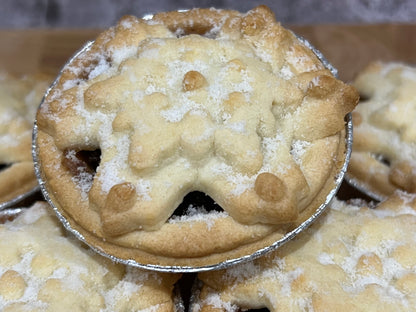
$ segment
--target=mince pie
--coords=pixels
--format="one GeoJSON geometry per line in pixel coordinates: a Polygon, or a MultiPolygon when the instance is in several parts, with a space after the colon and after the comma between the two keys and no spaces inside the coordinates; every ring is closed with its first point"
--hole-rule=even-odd
{"type": "Polygon", "coordinates": [[[397,189],[411,193],[416,193],[416,68],[402,63],[386,63],[376,62],[371,64],[360,73],[354,83],[362,98],[352,115],[353,116],[354,132],[353,150],[347,176],[354,181],[352,182],[362,189],[372,194],[378,199],[386,198],[397,189]]]}
{"type": "Polygon", "coordinates": [[[33,124],[38,107],[47,88],[51,79],[48,75],[39,74],[29,75],[19,78],[13,76],[8,74],[0,74],[0,207],[4,208],[9,205],[14,201],[35,189],[38,185],[34,171],[31,150],[33,124]]]}
{"type": "Polygon", "coordinates": [[[71,235],[67,237],[67,232],[53,214],[46,202],[37,202],[33,206],[23,209],[16,219],[0,225],[0,311],[5,312],[28,311],[88,311],[95,312],[133,311],[176,312],[181,311],[180,306],[175,303],[175,299],[179,302],[173,290],[175,282],[179,279],[180,275],[151,272],[115,263],[93,252],[71,235]]]}
{"type": "Polygon", "coordinates": [[[416,195],[399,191],[377,207],[368,206],[365,202],[359,201],[348,203],[334,200],[321,218],[309,228],[308,232],[304,232],[275,252],[251,262],[225,270],[199,273],[199,283],[193,296],[191,312],[224,311],[250,311],[251,309],[274,312],[281,311],[313,311],[317,312],[330,311],[375,311],[414,311],[416,303],[416,195]]]}
{"type": "Polygon", "coordinates": [[[161,13],[147,19],[124,16],[116,26],[105,31],[67,64],[38,111],[35,144],[40,176],[49,200],[71,228],[79,232],[87,243],[106,254],[145,265],[176,267],[195,267],[215,265],[220,262],[249,255],[271,244],[312,215],[335,186],[336,178],[346,158],[345,117],[356,106],[358,95],[354,88],[336,79],[309,47],[292,33],[281,26],[267,7],[260,6],[244,14],[235,11],[208,9],[161,13]],[[195,197],[208,197],[209,205],[192,203],[195,197]],[[189,205],[180,205],[185,199],[189,200],[189,205]]]}

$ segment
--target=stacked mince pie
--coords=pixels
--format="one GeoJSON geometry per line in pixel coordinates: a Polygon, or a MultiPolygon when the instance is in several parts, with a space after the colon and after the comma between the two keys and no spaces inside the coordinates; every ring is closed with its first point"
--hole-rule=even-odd
{"type": "Polygon", "coordinates": [[[75,238],[68,235],[46,202],[38,202],[22,212],[12,220],[0,225],[0,311],[6,312],[29,311],[100,311],[104,312],[125,311],[139,311],[144,310],[153,311],[178,312],[183,311],[180,300],[176,299],[173,285],[181,275],[165,274],[141,270],[115,263],[93,252],[75,238]]]}
{"type": "Polygon", "coordinates": [[[194,295],[191,311],[241,311],[265,308],[271,311],[313,311],[317,312],[330,311],[414,311],[416,304],[416,194],[398,192],[387,200],[375,207],[359,201],[349,203],[334,200],[324,215],[306,231],[273,253],[249,263],[235,266],[226,270],[200,273],[198,287],[194,295]]]}
{"type": "Polygon", "coordinates": [[[21,77],[16,77],[7,73],[0,73],[0,208],[9,206],[25,196],[37,187],[38,183],[34,171],[31,150],[32,132],[34,119],[40,102],[47,88],[51,81],[51,77],[45,74],[38,74],[28,75],[21,77]]]}
{"type": "Polygon", "coordinates": [[[385,199],[397,189],[416,194],[416,93],[415,89],[416,81],[416,67],[400,63],[391,63],[374,62],[362,71],[355,80],[354,84],[360,93],[362,99],[360,104],[353,113],[354,125],[354,146],[349,168],[348,176],[356,186],[363,188],[371,192],[376,198],[385,199]]]}
{"type": "Polygon", "coordinates": [[[411,311],[416,305],[416,269],[415,111],[415,69],[405,64],[373,63],[357,77],[352,86],[337,80],[311,47],[277,22],[268,7],[260,6],[244,14],[235,11],[207,9],[162,13],[143,19],[126,16],[79,52],[63,69],[37,111],[34,141],[35,166],[46,202],[38,202],[23,211],[3,211],[0,224],[0,311],[52,311],[72,309],[83,311],[181,311],[184,307],[173,288],[180,286],[183,294],[191,294],[189,311],[239,311],[263,308],[274,311],[411,311]],[[347,181],[381,203],[349,198],[348,202],[334,198],[317,222],[278,249],[254,259],[253,254],[271,245],[314,215],[337,187],[337,181],[348,159],[348,145],[345,116],[351,112],[356,131],[347,181]],[[199,272],[192,287],[174,272],[199,272]],[[232,260],[245,258],[251,261],[232,265],[232,260]],[[94,252],[76,238],[86,242],[94,252]]]}

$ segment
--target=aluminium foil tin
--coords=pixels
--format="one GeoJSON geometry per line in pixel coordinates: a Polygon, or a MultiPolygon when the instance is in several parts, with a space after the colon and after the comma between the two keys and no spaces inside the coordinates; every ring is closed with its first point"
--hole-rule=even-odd
{"type": "Polygon", "coordinates": [[[40,191],[40,187],[38,185],[36,186],[30,190],[15,197],[8,201],[0,203],[0,211],[10,208],[18,206],[22,206],[22,205],[25,201],[29,201],[32,197],[36,196],[40,191]]]}

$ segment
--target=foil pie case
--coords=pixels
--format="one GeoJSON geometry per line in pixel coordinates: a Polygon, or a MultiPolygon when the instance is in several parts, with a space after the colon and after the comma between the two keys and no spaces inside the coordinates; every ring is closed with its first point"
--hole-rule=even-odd
{"type": "MultiPolygon", "coordinates": [[[[39,184],[40,189],[45,199],[51,206],[59,219],[66,229],[100,255],[104,256],[116,262],[144,269],[162,272],[177,273],[191,273],[223,269],[227,268],[236,264],[251,261],[268,253],[275,250],[292,239],[298,234],[306,229],[319,218],[336,194],[344,178],[347,168],[351,153],[353,136],[353,127],[351,114],[345,115],[345,160],[342,167],[336,175],[335,186],[328,194],[325,200],[318,208],[313,215],[294,229],[272,244],[249,255],[225,261],[212,265],[195,267],[187,266],[163,266],[139,263],[133,260],[125,259],[121,259],[106,253],[88,243],[84,236],[72,227],[68,221],[58,209],[49,195],[49,193],[41,174],[41,165],[39,160],[38,149],[36,143],[38,131],[36,119],[33,128],[32,153],[34,161],[35,171],[39,184]]],[[[320,52],[311,45],[308,41],[301,37],[297,36],[300,41],[313,51],[328,70],[337,78],[337,71],[325,58],[320,52]]],[[[87,44],[70,58],[63,68],[72,63],[77,57],[91,48],[93,41],[87,43],[87,44]]],[[[61,71],[51,86],[46,92],[45,97],[58,81],[62,73],[61,71]]],[[[152,16],[147,14],[146,19],[152,16]]]]}

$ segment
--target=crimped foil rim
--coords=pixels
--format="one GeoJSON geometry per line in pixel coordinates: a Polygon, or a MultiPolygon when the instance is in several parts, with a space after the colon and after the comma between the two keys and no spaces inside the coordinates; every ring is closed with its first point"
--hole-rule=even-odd
{"type": "Polygon", "coordinates": [[[16,217],[22,213],[23,211],[27,209],[28,208],[12,208],[8,209],[5,209],[0,211],[0,218],[4,217],[8,218],[9,217],[16,217]]]}
{"type": "Polygon", "coordinates": [[[0,211],[5,210],[3,209],[11,208],[26,199],[40,191],[40,189],[39,185],[36,185],[35,187],[30,190],[15,197],[8,201],[1,203],[0,204],[0,211]]]}
{"type": "MultiPolygon", "coordinates": [[[[51,206],[60,221],[66,229],[91,248],[95,252],[116,262],[131,266],[153,271],[172,273],[193,273],[224,269],[237,264],[251,261],[277,249],[287,242],[293,239],[296,235],[305,230],[322,214],[336,194],[345,176],[350,158],[352,149],[353,131],[352,116],[349,112],[345,117],[345,130],[346,134],[345,141],[345,159],[342,167],[336,175],[335,186],[327,195],[325,200],[310,217],[293,230],[287,233],[280,239],[268,246],[258,250],[252,254],[236,258],[223,261],[215,264],[202,266],[172,266],[148,264],[143,264],[131,259],[122,259],[104,252],[100,249],[87,242],[84,236],[78,231],[71,227],[69,222],[58,209],[50,197],[41,174],[40,164],[38,156],[38,149],[36,144],[38,132],[37,121],[35,118],[32,136],[32,153],[36,176],[38,180],[40,189],[45,199],[51,206]]],[[[40,107],[50,91],[61,77],[63,69],[71,63],[77,57],[90,49],[94,41],[89,41],[68,60],[62,68],[57,77],[47,91],[40,104],[40,107]]],[[[295,34],[298,39],[310,49],[311,49],[326,68],[336,77],[338,77],[338,72],[327,60],[320,51],[315,48],[305,39],[295,34]]],[[[150,14],[145,17],[148,19],[153,16],[150,14]]]]}
{"type": "Polygon", "coordinates": [[[374,191],[370,190],[366,184],[353,177],[346,172],[345,176],[344,178],[346,182],[359,191],[377,201],[381,202],[387,199],[387,196],[381,194],[374,191]]]}

